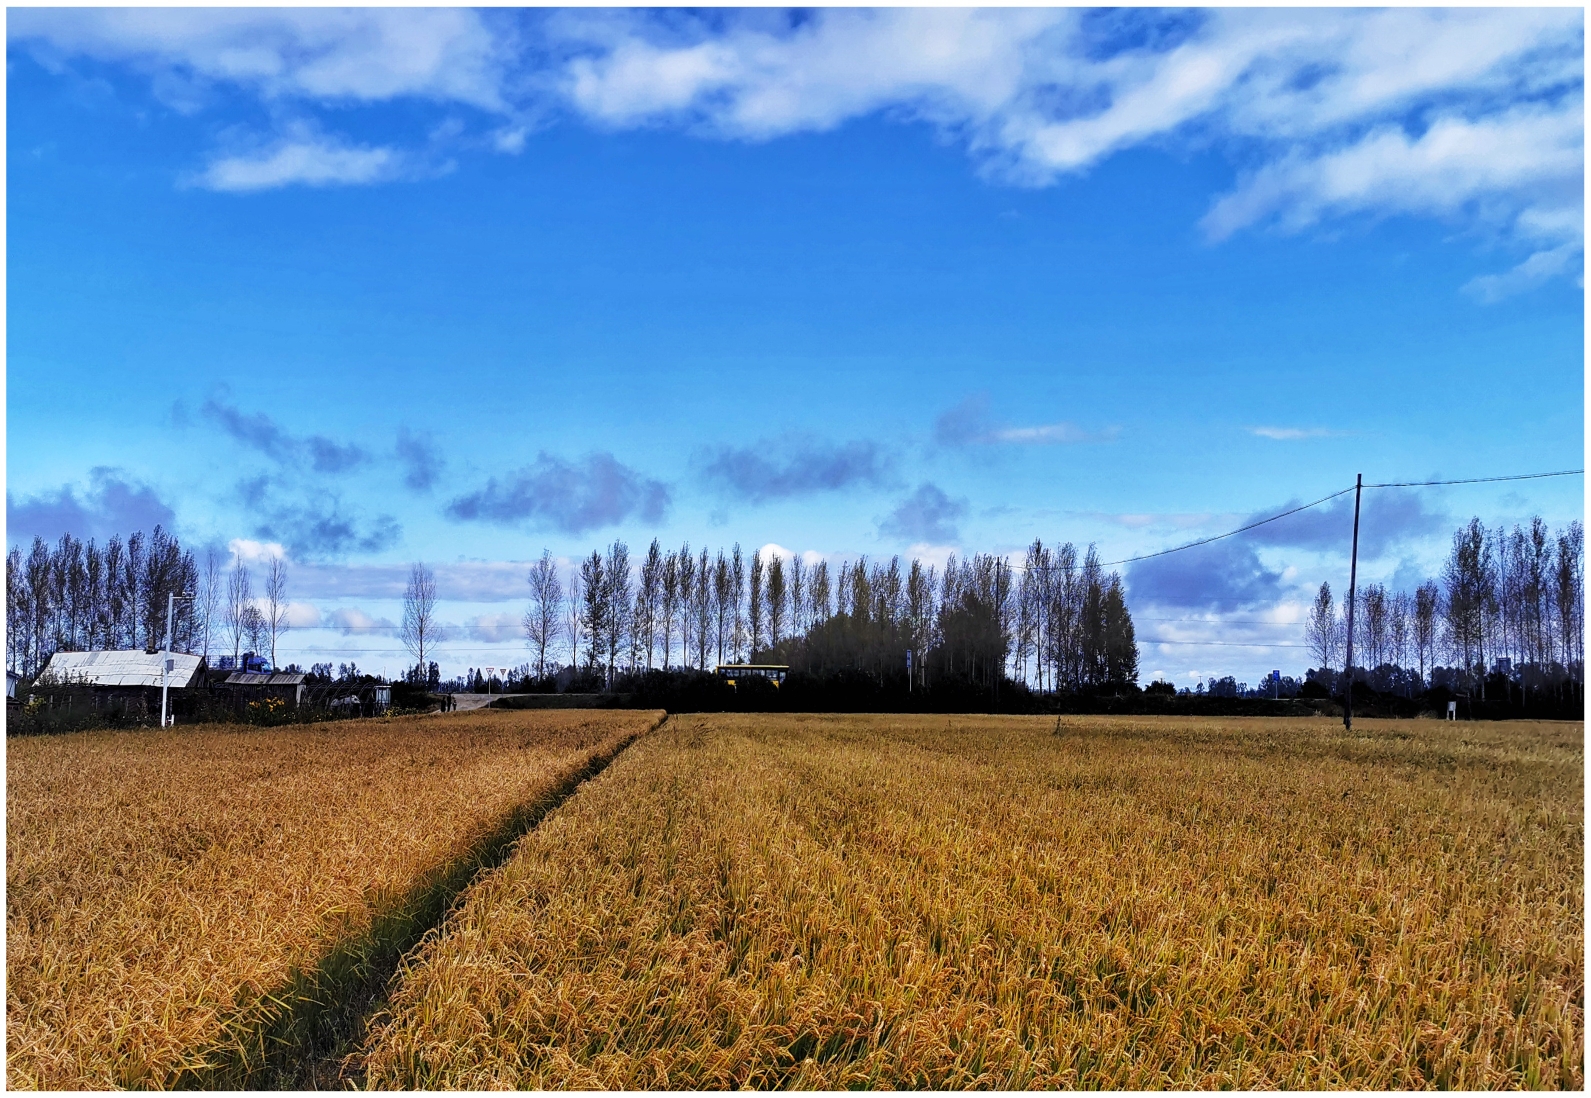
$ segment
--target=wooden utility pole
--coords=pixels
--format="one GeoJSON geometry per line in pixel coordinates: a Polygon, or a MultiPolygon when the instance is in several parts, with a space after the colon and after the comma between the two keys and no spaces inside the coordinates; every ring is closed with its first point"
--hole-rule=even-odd
{"type": "Polygon", "coordinates": [[[1362,491],[1362,473],[1356,476],[1354,521],[1351,554],[1350,583],[1347,605],[1347,626],[1345,671],[1346,681],[1344,705],[1344,718],[1345,730],[1351,731],[1352,723],[1353,649],[1353,633],[1356,580],[1357,551],[1360,511],[1360,499],[1362,491]]]}

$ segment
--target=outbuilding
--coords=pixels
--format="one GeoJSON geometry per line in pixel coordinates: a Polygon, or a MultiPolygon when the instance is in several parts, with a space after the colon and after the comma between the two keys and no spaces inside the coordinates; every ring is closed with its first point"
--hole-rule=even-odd
{"type": "Polygon", "coordinates": [[[275,672],[271,673],[232,672],[214,686],[236,689],[252,697],[278,697],[296,707],[303,703],[305,675],[301,673],[275,672]]]}

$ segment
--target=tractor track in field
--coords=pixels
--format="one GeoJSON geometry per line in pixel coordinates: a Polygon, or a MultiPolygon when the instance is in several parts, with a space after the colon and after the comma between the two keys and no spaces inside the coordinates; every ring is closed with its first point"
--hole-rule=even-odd
{"type": "Polygon", "coordinates": [[[444,924],[473,884],[505,863],[518,842],[610,765],[634,742],[661,729],[671,717],[666,713],[645,730],[629,735],[568,773],[550,790],[510,812],[479,840],[376,915],[361,934],[335,943],[312,968],[299,971],[229,1023],[223,1037],[186,1057],[173,1089],[344,1089],[363,1086],[364,1071],[358,1055],[370,1020],[384,1007],[406,956],[434,929],[444,924]]]}

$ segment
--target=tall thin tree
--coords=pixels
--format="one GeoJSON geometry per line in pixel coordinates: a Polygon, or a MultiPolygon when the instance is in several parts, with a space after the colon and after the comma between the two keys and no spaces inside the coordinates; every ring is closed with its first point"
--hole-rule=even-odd
{"type": "Polygon", "coordinates": [[[279,638],[290,629],[287,589],[287,572],[285,563],[280,555],[273,555],[266,574],[265,594],[266,606],[264,611],[269,632],[270,658],[273,669],[277,666],[277,647],[279,638]]]}
{"type": "Polygon", "coordinates": [[[527,578],[530,589],[530,602],[522,621],[528,648],[535,654],[537,679],[544,679],[547,673],[547,658],[560,629],[563,593],[556,564],[549,550],[544,549],[542,556],[533,564],[527,578]]]}
{"type": "Polygon", "coordinates": [[[248,623],[247,612],[253,603],[252,585],[249,571],[240,553],[236,558],[228,578],[225,622],[232,641],[233,651],[233,667],[238,668],[248,623]]]}
{"type": "Polygon", "coordinates": [[[435,616],[437,595],[434,574],[423,562],[415,562],[411,566],[403,600],[403,618],[400,630],[400,638],[422,671],[426,666],[427,654],[434,646],[439,631],[435,616]]]}

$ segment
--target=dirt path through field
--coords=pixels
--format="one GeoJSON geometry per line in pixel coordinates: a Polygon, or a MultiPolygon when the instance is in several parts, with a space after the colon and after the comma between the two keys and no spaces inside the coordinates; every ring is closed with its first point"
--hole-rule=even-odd
{"type": "Polygon", "coordinates": [[[364,1089],[362,1047],[370,1019],[385,1007],[406,956],[428,933],[444,924],[473,884],[505,862],[518,842],[598,775],[639,738],[660,730],[669,719],[666,713],[646,729],[623,738],[570,773],[544,794],[509,814],[494,831],[451,866],[441,880],[423,886],[396,906],[400,912],[425,911],[419,920],[405,914],[402,927],[387,934],[379,924],[352,941],[340,943],[311,975],[277,992],[276,998],[314,1002],[312,1017],[296,1020],[288,1041],[275,1044],[267,1064],[250,1067],[240,1080],[235,1065],[223,1062],[220,1075],[213,1071],[183,1073],[176,1086],[180,1089],[214,1089],[241,1086],[293,1090],[364,1089]]]}

